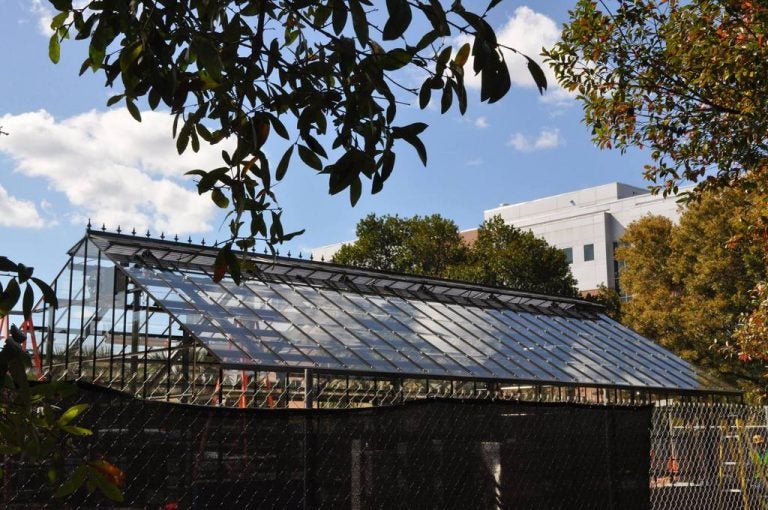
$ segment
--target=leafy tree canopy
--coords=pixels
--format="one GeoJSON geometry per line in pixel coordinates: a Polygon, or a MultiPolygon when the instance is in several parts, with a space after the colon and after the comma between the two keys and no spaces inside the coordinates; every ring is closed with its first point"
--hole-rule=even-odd
{"type": "Polygon", "coordinates": [[[766,384],[761,375],[763,368],[759,362],[741,363],[734,355],[733,335],[742,314],[751,310],[751,289],[766,276],[765,245],[736,241],[750,229],[748,219],[766,198],[734,189],[703,193],[699,201],[689,204],[678,225],[663,217],[648,216],[631,224],[624,234],[616,256],[625,263],[620,275],[621,288],[633,298],[621,307],[622,322],[699,366],[717,373],[724,380],[755,390],[766,384]]]}
{"type": "Polygon", "coordinates": [[[570,267],[562,250],[552,247],[529,231],[524,231],[506,223],[498,215],[485,221],[479,226],[477,238],[471,248],[467,262],[463,265],[453,268],[449,273],[451,277],[483,284],[501,286],[527,291],[571,297],[577,296],[576,281],[571,274],[570,267]]]}
{"type": "Polygon", "coordinates": [[[344,245],[334,257],[333,262],[368,268],[442,277],[533,292],[573,297],[577,294],[574,281],[564,254],[529,232],[525,232],[504,223],[500,217],[491,218],[479,226],[477,240],[469,246],[462,241],[456,224],[437,215],[407,218],[369,215],[358,223],[357,230],[358,239],[352,244],[344,245]]]}
{"type": "Polygon", "coordinates": [[[609,3],[616,8],[609,10],[603,1],[579,0],[558,44],[546,55],[562,85],[578,93],[584,107],[586,124],[592,128],[594,141],[601,147],[649,147],[654,163],[646,168],[645,177],[665,194],[678,192],[678,184],[686,180],[699,182],[693,196],[708,188],[739,185],[748,173],[764,173],[768,142],[768,6],[765,2],[737,0],[693,0],[689,1],[623,0],[609,3]]]}
{"type": "MultiPolygon", "coordinates": [[[[94,0],[73,5],[72,0],[49,0],[59,13],[53,18],[49,54],[53,62],[59,61],[61,41],[69,37],[88,40],[89,52],[81,71],[103,72],[107,86],[120,90],[107,105],[123,101],[136,120],[141,120],[137,100],[144,98],[152,109],[168,107],[175,116],[174,135],[179,153],[226,139],[235,140],[235,150],[222,153],[223,162],[220,168],[195,170],[199,193],[209,193],[215,204],[230,211],[231,242],[223,248],[215,273],[221,276],[227,267],[237,281],[241,275],[231,251],[233,241],[241,249],[250,249],[259,238],[271,246],[296,235],[284,233],[273,185],[283,178],[296,155],[308,167],[327,176],[331,195],[347,189],[353,206],[361,196],[364,180],[370,181],[371,193],[379,192],[395,167],[396,152],[404,142],[413,147],[425,165],[428,153],[419,136],[428,126],[421,122],[402,124],[398,122],[399,97],[416,98],[424,109],[433,95],[438,96],[442,113],[456,106],[461,113],[466,112],[465,65],[481,77],[481,100],[493,103],[504,96],[511,84],[502,48],[494,32],[485,17],[500,0],[491,0],[482,12],[471,12],[457,0],[446,6],[438,0],[386,0],[386,4],[362,0],[293,1],[289,0],[94,0]],[[273,133],[284,140],[284,151],[278,160],[270,160],[262,148],[273,133]],[[425,81],[418,87],[402,82],[403,71],[419,72],[425,81]],[[453,45],[459,35],[469,35],[474,41],[455,49],[453,45]]],[[[540,92],[547,88],[544,74],[534,61],[523,55],[540,92]]]]}
{"type": "Polygon", "coordinates": [[[344,245],[334,256],[333,261],[337,263],[373,269],[432,276],[444,276],[449,267],[463,263],[467,257],[467,248],[462,242],[457,226],[454,222],[436,214],[424,217],[416,216],[408,218],[387,215],[381,216],[371,214],[358,222],[356,229],[357,240],[353,243],[344,245]]]}

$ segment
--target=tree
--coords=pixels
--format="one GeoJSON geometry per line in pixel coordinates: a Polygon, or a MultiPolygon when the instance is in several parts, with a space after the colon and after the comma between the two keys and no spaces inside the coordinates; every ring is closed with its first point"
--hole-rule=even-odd
{"type": "MultiPolygon", "coordinates": [[[[4,341],[0,353],[0,456],[24,457],[24,462],[44,466],[47,471],[47,479],[56,488],[55,495],[63,498],[85,485],[89,492],[97,491],[113,501],[124,501],[120,488],[125,480],[123,472],[105,459],[93,459],[80,446],[78,439],[92,434],[91,430],[75,425],[75,420],[88,408],[88,404],[78,404],[62,410],[57,404],[62,398],[71,396],[78,391],[73,383],[59,382],[47,382],[30,385],[27,372],[31,365],[30,355],[21,347],[27,336],[14,325],[9,328],[10,334],[4,341]],[[77,460],[77,465],[71,473],[67,473],[66,460],[77,460]]],[[[46,283],[33,276],[34,269],[0,255],[0,269],[8,278],[4,287],[0,285],[0,319],[6,318],[21,298],[24,319],[31,317],[34,300],[33,284],[41,291],[43,300],[53,308],[58,306],[56,295],[46,283]]],[[[0,466],[0,479],[5,474],[0,466]]]]}
{"type": "Polygon", "coordinates": [[[564,254],[532,234],[505,224],[500,217],[491,218],[479,226],[477,239],[470,247],[463,243],[455,223],[438,215],[407,218],[369,215],[358,223],[357,230],[358,239],[352,244],[344,245],[334,257],[333,262],[369,268],[449,278],[487,285],[502,286],[519,290],[572,297],[576,295],[575,283],[564,254]]]}
{"type": "Polygon", "coordinates": [[[373,213],[358,222],[356,229],[357,240],[353,243],[344,245],[332,258],[335,263],[357,266],[371,269],[432,276],[444,276],[449,267],[465,262],[467,255],[467,247],[463,244],[455,223],[436,214],[424,217],[416,216],[408,218],[387,215],[378,217],[373,213]]]}
{"type": "Polygon", "coordinates": [[[450,270],[447,275],[454,278],[489,285],[502,286],[524,291],[571,297],[577,296],[576,282],[570,272],[570,268],[565,255],[562,251],[549,245],[529,231],[524,231],[506,223],[498,215],[485,221],[479,226],[477,238],[470,250],[467,262],[450,270]]]}
{"type": "Polygon", "coordinates": [[[664,194],[677,193],[679,184],[687,180],[699,183],[693,196],[707,189],[735,186],[752,186],[743,180],[753,174],[765,178],[768,147],[768,5],[764,2],[737,0],[696,0],[688,1],[618,0],[610,12],[603,1],[579,0],[563,30],[562,41],[545,54],[559,82],[567,89],[577,91],[584,107],[585,121],[592,129],[594,141],[601,147],[625,149],[632,146],[649,148],[654,164],[646,167],[645,176],[664,194]]]}
{"type": "Polygon", "coordinates": [[[765,245],[736,242],[750,227],[745,219],[765,199],[736,189],[704,193],[698,202],[689,204],[678,225],[663,217],[649,216],[630,224],[623,236],[615,256],[625,264],[620,274],[621,288],[633,298],[622,306],[622,322],[697,365],[716,374],[722,379],[749,389],[764,392],[763,368],[759,362],[741,363],[733,354],[733,337],[741,314],[751,309],[751,289],[760,281],[766,278],[765,245]]]}
{"type": "MultiPolygon", "coordinates": [[[[104,72],[107,86],[123,89],[106,103],[110,105],[123,101],[136,120],[141,120],[137,100],[145,98],[151,108],[168,107],[175,116],[174,135],[179,152],[199,149],[201,141],[215,144],[226,138],[235,140],[235,151],[222,153],[223,165],[217,169],[194,169],[200,194],[209,192],[215,204],[230,211],[230,240],[221,250],[215,273],[218,279],[228,268],[235,280],[241,279],[238,259],[231,253],[233,242],[242,249],[250,249],[258,238],[272,245],[297,235],[284,233],[272,183],[284,177],[295,152],[305,165],[327,176],[331,195],[347,189],[353,206],[362,194],[363,178],[370,180],[372,193],[379,192],[395,167],[396,152],[404,142],[412,146],[426,165],[427,151],[419,136],[427,127],[425,123],[398,124],[398,107],[404,93],[416,98],[424,109],[433,94],[439,95],[442,113],[456,104],[462,114],[468,108],[463,71],[471,56],[472,71],[481,77],[481,101],[493,103],[505,95],[511,84],[503,50],[516,50],[501,46],[485,17],[499,0],[492,0],[482,13],[470,12],[457,0],[445,8],[439,0],[387,0],[385,14],[368,0],[327,0],[323,1],[269,0],[90,1],[73,6],[72,0],[49,0],[59,13],[52,20],[49,57],[58,62],[63,38],[87,39],[90,51],[80,71],[104,72]],[[273,131],[288,145],[277,163],[268,159],[263,147],[273,131]],[[419,88],[403,84],[398,70],[418,70],[425,79],[419,88]],[[474,38],[454,51],[452,45],[460,34],[474,38]]],[[[541,93],[547,87],[544,74],[534,60],[522,55],[541,93]]]]}

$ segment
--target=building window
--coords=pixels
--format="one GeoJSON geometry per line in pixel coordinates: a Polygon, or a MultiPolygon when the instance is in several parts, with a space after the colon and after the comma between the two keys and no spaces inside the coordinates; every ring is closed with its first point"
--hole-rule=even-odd
{"type": "Polygon", "coordinates": [[[594,245],[592,244],[587,244],[583,246],[584,261],[593,261],[594,259],[594,245]]]}
{"type": "Polygon", "coordinates": [[[565,256],[567,263],[569,264],[573,263],[573,249],[569,247],[567,248],[563,248],[562,251],[565,256]]]}

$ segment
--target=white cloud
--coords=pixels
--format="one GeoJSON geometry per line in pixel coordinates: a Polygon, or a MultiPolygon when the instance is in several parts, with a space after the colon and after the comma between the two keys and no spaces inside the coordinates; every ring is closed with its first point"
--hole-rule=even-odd
{"type": "MultiPolygon", "coordinates": [[[[514,14],[504,25],[496,30],[498,42],[502,45],[513,48],[530,57],[540,64],[547,78],[548,88],[541,99],[545,103],[561,105],[570,101],[576,96],[559,87],[551,69],[543,63],[540,54],[543,48],[551,48],[560,39],[560,30],[554,20],[543,14],[537,12],[526,6],[522,6],[515,9],[514,14]]],[[[509,51],[505,51],[505,58],[507,62],[513,86],[526,87],[535,87],[536,85],[527,68],[527,60],[520,55],[509,51]]],[[[469,87],[480,88],[480,75],[474,75],[471,57],[466,65],[465,82],[469,87]]],[[[468,37],[460,37],[459,44],[471,41],[468,37]]]]}
{"type": "Polygon", "coordinates": [[[0,117],[0,124],[11,134],[0,139],[0,151],[13,159],[17,171],[29,177],[42,179],[49,188],[64,195],[75,211],[67,216],[71,222],[83,224],[90,217],[94,222],[105,223],[113,229],[119,224],[125,228],[150,229],[172,233],[187,233],[208,231],[216,209],[207,196],[200,197],[189,185],[189,180],[182,177],[184,172],[193,168],[212,168],[220,165],[220,146],[213,147],[203,144],[199,153],[195,154],[189,148],[181,157],[177,153],[171,135],[172,118],[168,113],[142,112],[143,123],[135,122],[124,109],[105,112],[92,111],[58,121],[44,110],[0,117]]]}
{"type": "Polygon", "coordinates": [[[522,133],[518,132],[512,134],[507,144],[516,150],[522,152],[528,152],[553,149],[563,145],[564,141],[560,135],[559,129],[543,129],[538,135],[534,141],[522,133]]]}
{"type": "Polygon", "coordinates": [[[7,227],[36,228],[43,228],[44,222],[40,216],[34,203],[33,202],[20,200],[10,196],[4,187],[0,186],[0,226],[7,227]]]}
{"type": "Polygon", "coordinates": [[[489,125],[487,121],[486,117],[482,116],[478,117],[474,120],[474,126],[481,129],[483,128],[487,128],[489,125]]]}
{"type": "Polygon", "coordinates": [[[475,158],[465,162],[465,165],[473,167],[480,166],[485,162],[482,158],[475,158]]]}
{"type": "Polygon", "coordinates": [[[41,34],[47,37],[51,36],[53,32],[50,27],[51,22],[53,17],[53,13],[47,1],[39,0],[30,0],[29,9],[31,13],[35,18],[38,30],[41,34]]]}

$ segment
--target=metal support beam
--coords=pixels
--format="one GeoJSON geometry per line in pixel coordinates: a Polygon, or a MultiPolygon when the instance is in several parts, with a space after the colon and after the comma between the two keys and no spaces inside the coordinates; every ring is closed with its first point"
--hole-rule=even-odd
{"type": "Polygon", "coordinates": [[[304,407],[307,409],[311,409],[313,406],[314,398],[313,375],[312,371],[309,369],[304,369],[304,407]]]}

